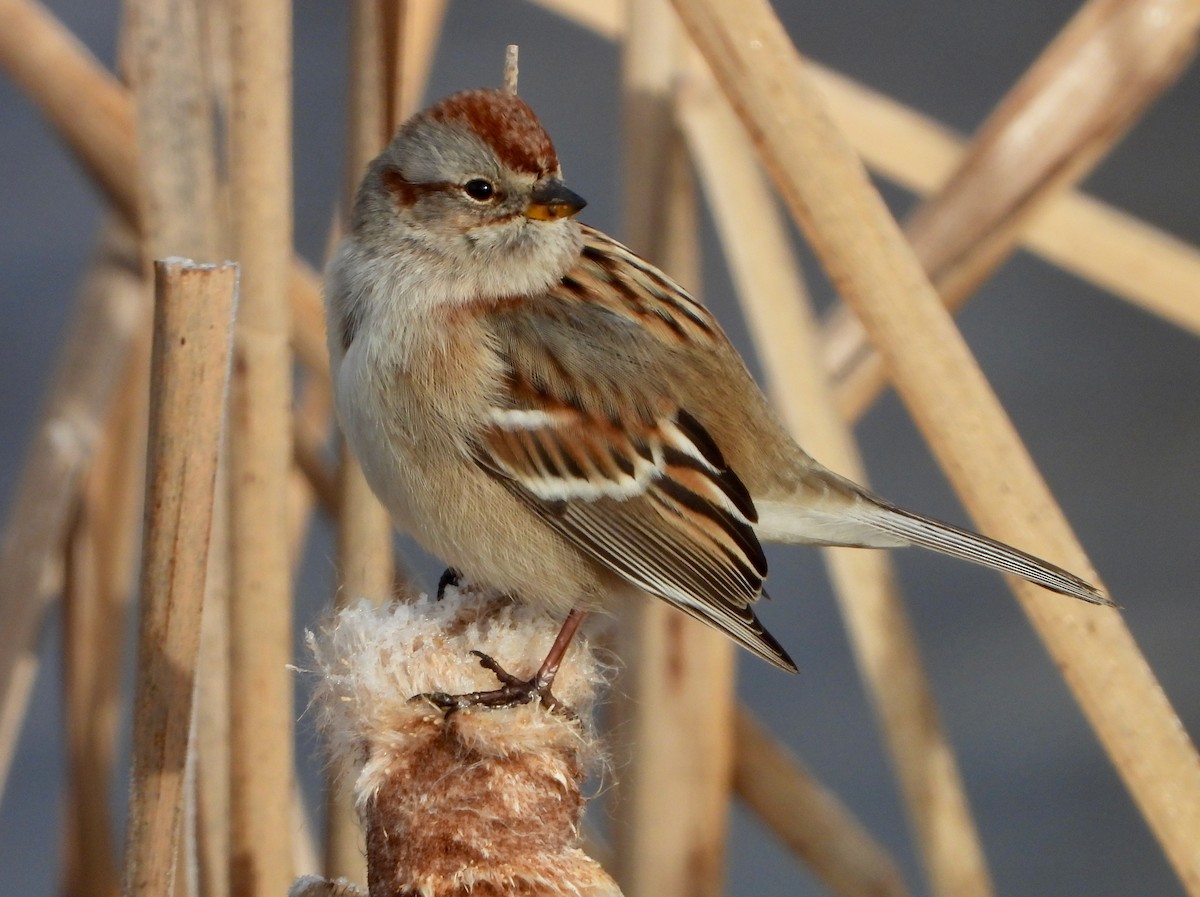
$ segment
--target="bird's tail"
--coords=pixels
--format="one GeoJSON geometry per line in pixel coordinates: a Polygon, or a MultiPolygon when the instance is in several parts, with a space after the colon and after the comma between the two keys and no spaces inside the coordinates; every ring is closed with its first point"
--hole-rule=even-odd
{"type": "Polygon", "coordinates": [[[881,512],[870,522],[882,531],[900,537],[910,544],[933,550],[1002,572],[1015,575],[1051,590],[1095,604],[1108,605],[1112,603],[1099,589],[1077,576],[1053,564],[1004,543],[904,509],[881,505],[881,512]]]}
{"type": "Polygon", "coordinates": [[[857,500],[832,512],[773,502],[759,503],[760,519],[759,536],[774,541],[866,547],[899,547],[915,545],[1022,578],[1051,590],[1095,604],[1108,605],[1113,604],[1099,589],[1068,571],[1021,550],[979,534],[894,506],[854,486],[857,500]]]}

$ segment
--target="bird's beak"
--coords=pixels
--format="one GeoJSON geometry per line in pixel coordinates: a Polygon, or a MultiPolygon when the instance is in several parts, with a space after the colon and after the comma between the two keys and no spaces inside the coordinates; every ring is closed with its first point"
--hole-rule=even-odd
{"type": "Polygon", "coordinates": [[[530,202],[524,213],[527,218],[537,220],[548,221],[571,217],[576,214],[586,206],[586,200],[566,187],[561,181],[555,178],[547,178],[538,182],[531,193],[530,202]]]}

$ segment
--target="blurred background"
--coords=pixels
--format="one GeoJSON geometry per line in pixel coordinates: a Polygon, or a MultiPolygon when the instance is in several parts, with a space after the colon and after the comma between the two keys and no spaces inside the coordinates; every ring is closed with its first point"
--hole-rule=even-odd
{"type": "MultiPolygon", "coordinates": [[[[1200,578],[1200,357],[1195,338],[1022,252],[960,313],[959,324],[1194,739],[1200,734],[1200,608],[1195,587],[1200,578]]],[[[899,552],[896,561],[948,733],[954,743],[999,894],[1177,895],[1183,892],[1046,654],[999,576],[918,552],[899,552]]],[[[96,194],[20,92],[0,77],[0,162],[7,173],[0,202],[0,502],[6,508],[103,210],[96,194]]],[[[893,2],[777,2],[776,6],[802,52],[968,135],[1076,10],[1069,0],[893,2]]],[[[740,658],[740,694],[898,857],[913,893],[926,892],[885,755],[817,551],[773,550],[770,602],[761,615],[802,668],[793,679],[746,655],[740,658]]],[[[621,238],[619,53],[615,46],[526,2],[451,3],[428,97],[499,82],[504,44],[521,44],[521,92],[555,140],[570,185],[590,201],[584,220],[621,238]]],[[[343,174],[348,14],[342,4],[300,0],[295,5],[295,199],[297,248],[319,267],[343,174]]],[[[1200,70],[1192,68],[1085,183],[1087,191],[1192,243],[1200,242],[1200,70]]],[[[54,893],[56,889],[62,772],[57,619],[43,633],[43,667],[0,815],[0,897],[54,893]]],[[[898,400],[889,394],[862,420],[858,432],[874,488],[896,502],[961,523],[967,520],[898,400]]],[[[746,812],[734,810],[727,892],[777,897],[823,893],[806,873],[746,812]]],[[[106,65],[114,65],[120,4],[81,0],[57,0],[49,5],[106,65]]],[[[299,580],[298,627],[312,625],[327,606],[334,583],[334,548],[327,528],[317,525],[299,580]]],[[[743,352],[751,348],[707,221],[704,295],[743,352]]],[[[299,754],[310,790],[316,787],[322,758],[308,718],[301,718],[299,754]]],[[[406,555],[430,588],[441,568],[404,543],[406,555]]],[[[833,295],[810,261],[807,267],[818,302],[827,306],[833,295]]],[[[898,216],[911,207],[912,197],[881,184],[898,216]]],[[[297,685],[297,717],[306,705],[306,684],[297,685]]],[[[123,787],[112,802],[124,813],[123,787]]]]}

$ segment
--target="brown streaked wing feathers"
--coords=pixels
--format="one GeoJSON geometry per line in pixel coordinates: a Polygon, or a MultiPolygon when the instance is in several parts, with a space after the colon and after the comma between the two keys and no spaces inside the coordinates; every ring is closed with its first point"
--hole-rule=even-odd
{"type": "Polygon", "coordinates": [[[750,495],[699,422],[678,407],[649,360],[654,357],[644,341],[663,337],[647,333],[633,314],[618,315],[602,303],[563,302],[553,295],[498,308],[487,317],[507,372],[506,390],[498,399],[493,422],[475,436],[475,460],[573,545],[628,581],[725,632],[758,655],[785,669],[795,670],[793,662],[758,621],[750,605],[760,596],[767,563],[751,524],[757,517],[750,495]]]}

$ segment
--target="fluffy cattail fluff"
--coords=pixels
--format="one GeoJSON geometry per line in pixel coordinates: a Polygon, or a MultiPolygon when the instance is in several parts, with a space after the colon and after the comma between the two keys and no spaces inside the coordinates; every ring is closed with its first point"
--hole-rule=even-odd
{"type": "MultiPolygon", "coordinates": [[[[597,744],[587,719],[602,670],[584,639],[576,639],[555,681],[554,694],[578,713],[578,719],[550,712],[536,703],[500,710],[472,708],[445,715],[427,702],[409,700],[415,695],[433,691],[460,693],[496,688],[495,676],[480,666],[471,649],[488,654],[515,676],[532,676],[555,635],[555,623],[534,610],[463,588],[448,588],[443,599],[379,608],[364,602],[339,611],[321,633],[307,636],[322,680],[314,698],[334,756],[349,757],[357,773],[354,796],[366,830],[368,886],[371,897],[494,897],[501,894],[537,897],[620,897],[615,883],[578,847],[578,830],[584,802],[580,789],[597,744]]],[[[307,895],[356,893],[348,884],[302,878],[292,890],[307,895]]]]}

